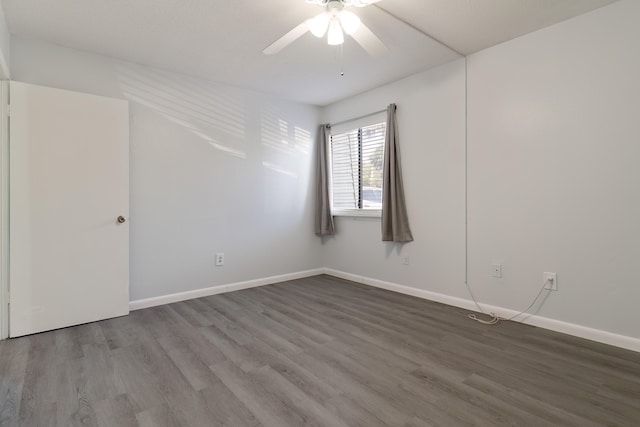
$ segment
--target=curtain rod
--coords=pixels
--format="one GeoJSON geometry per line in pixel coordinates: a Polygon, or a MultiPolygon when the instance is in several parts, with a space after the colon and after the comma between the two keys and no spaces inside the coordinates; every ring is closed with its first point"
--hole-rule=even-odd
{"type": "Polygon", "coordinates": [[[382,113],[387,111],[386,107],[385,109],[378,111],[377,111],[360,116],[334,123],[330,123],[330,126],[336,126],[340,125],[365,118],[378,114],[382,113]]]}

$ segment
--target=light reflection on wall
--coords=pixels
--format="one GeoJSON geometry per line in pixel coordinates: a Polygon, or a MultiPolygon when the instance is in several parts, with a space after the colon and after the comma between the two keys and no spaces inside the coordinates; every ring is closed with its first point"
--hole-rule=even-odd
{"type": "Polygon", "coordinates": [[[263,167],[289,177],[297,179],[299,175],[296,170],[300,165],[302,159],[308,155],[312,142],[312,133],[281,118],[287,115],[272,108],[261,112],[261,133],[262,143],[265,149],[264,154],[265,159],[262,163],[263,167]]]}
{"type": "Polygon", "coordinates": [[[264,161],[263,160],[262,164],[264,167],[278,173],[295,178],[296,179],[298,178],[298,174],[281,168],[278,165],[264,161]]]}
{"type": "MultiPolygon", "coordinates": [[[[115,69],[120,88],[127,99],[148,109],[193,135],[200,141],[226,155],[248,160],[229,169],[224,169],[219,162],[215,167],[220,175],[214,175],[210,178],[217,182],[232,182],[212,190],[217,200],[233,194],[253,195],[234,202],[233,213],[227,213],[231,223],[238,220],[251,224],[259,223],[265,215],[291,215],[295,212],[304,213],[301,209],[301,197],[306,201],[310,176],[313,129],[300,123],[292,112],[299,108],[285,101],[279,101],[233,87],[157,69],[120,62],[115,69]]],[[[270,221],[270,227],[275,230],[288,227],[289,220],[281,223],[270,221]]]]}
{"type": "Polygon", "coordinates": [[[130,64],[117,65],[117,75],[122,90],[126,98],[141,105],[148,107],[168,120],[184,128],[216,149],[235,157],[246,158],[247,151],[245,133],[245,124],[246,116],[244,104],[232,93],[228,87],[185,76],[178,78],[173,74],[159,70],[130,64]]]}
{"type": "Polygon", "coordinates": [[[304,154],[308,154],[311,146],[312,139],[311,132],[296,126],[294,129],[295,149],[299,151],[304,154]]]}

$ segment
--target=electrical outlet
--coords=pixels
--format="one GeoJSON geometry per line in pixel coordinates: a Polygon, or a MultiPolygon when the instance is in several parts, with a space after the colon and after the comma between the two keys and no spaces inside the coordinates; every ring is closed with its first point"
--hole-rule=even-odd
{"type": "Polygon", "coordinates": [[[493,264],[492,271],[492,276],[496,278],[501,278],[502,276],[502,268],[501,264],[493,264]]]}
{"type": "Polygon", "coordinates": [[[558,291],[557,278],[557,274],[552,272],[544,272],[543,274],[543,278],[545,285],[544,284],[544,289],[555,291],[558,291]]]}
{"type": "Polygon", "coordinates": [[[402,265],[410,265],[410,260],[409,256],[406,256],[402,257],[402,265]]]}
{"type": "Polygon", "coordinates": [[[215,260],[215,265],[218,266],[224,266],[224,253],[216,253],[215,260]]]}

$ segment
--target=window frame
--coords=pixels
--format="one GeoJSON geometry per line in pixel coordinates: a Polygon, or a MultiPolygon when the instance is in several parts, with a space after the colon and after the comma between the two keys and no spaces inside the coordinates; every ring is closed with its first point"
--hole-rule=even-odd
{"type": "MultiPolygon", "coordinates": [[[[382,217],[382,207],[378,209],[365,208],[361,207],[357,208],[338,208],[334,207],[333,192],[334,187],[333,182],[333,157],[332,153],[333,133],[330,133],[329,143],[327,145],[327,157],[329,160],[328,164],[329,196],[331,216],[346,217],[369,218],[378,219],[382,217]]],[[[358,174],[359,186],[359,204],[361,204],[363,195],[362,176],[362,129],[369,126],[384,125],[385,136],[382,143],[383,154],[386,143],[386,121],[376,121],[369,124],[357,125],[348,131],[335,133],[337,135],[355,131],[358,131],[358,157],[359,169],[358,174]]]]}

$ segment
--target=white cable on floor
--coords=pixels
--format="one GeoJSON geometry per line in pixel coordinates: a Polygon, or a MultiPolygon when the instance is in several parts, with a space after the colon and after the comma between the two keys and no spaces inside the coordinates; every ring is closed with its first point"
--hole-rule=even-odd
{"type": "Polygon", "coordinates": [[[474,303],[478,309],[480,313],[492,317],[488,320],[484,320],[477,317],[476,314],[470,314],[467,316],[471,319],[483,324],[492,325],[497,324],[501,319],[493,313],[488,313],[490,314],[485,313],[478,303],[467,281],[465,279],[465,283],[474,303]]]}
{"type": "MultiPolygon", "coordinates": [[[[510,321],[519,316],[527,312],[531,309],[538,300],[540,296],[545,289],[546,285],[553,279],[547,278],[542,287],[530,305],[524,310],[508,318],[503,318],[496,315],[492,312],[487,315],[492,316],[491,320],[485,320],[478,318],[476,314],[472,313],[467,315],[467,317],[480,323],[490,325],[494,325],[498,323],[502,320],[510,321]]],[[[479,309],[482,314],[486,314],[480,307],[472,293],[470,288],[468,288],[474,302],[479,309]]]]}

